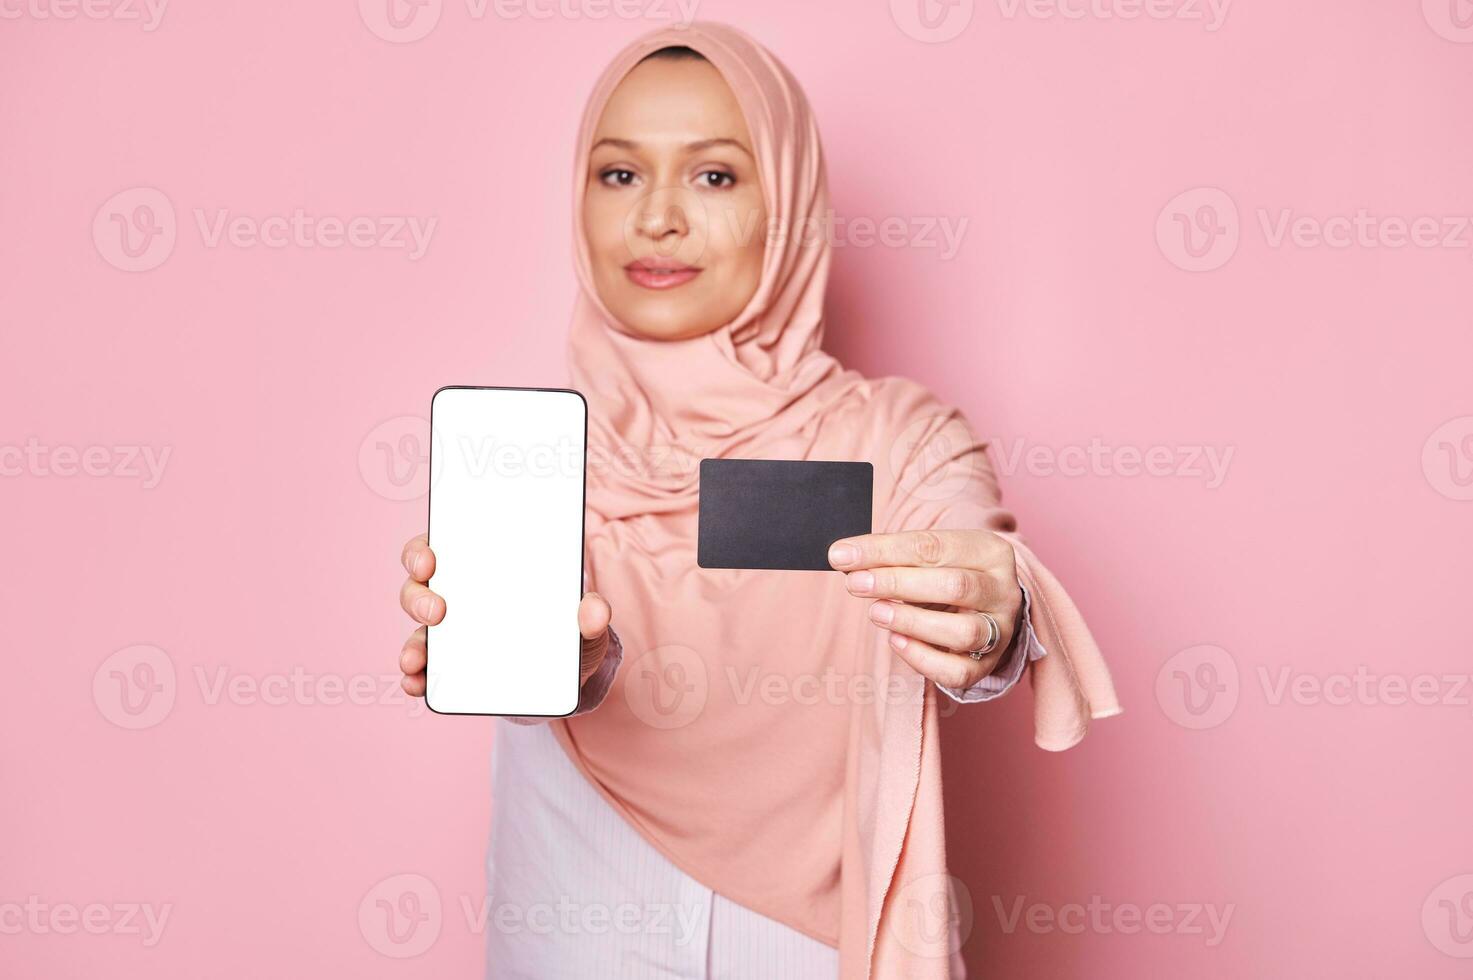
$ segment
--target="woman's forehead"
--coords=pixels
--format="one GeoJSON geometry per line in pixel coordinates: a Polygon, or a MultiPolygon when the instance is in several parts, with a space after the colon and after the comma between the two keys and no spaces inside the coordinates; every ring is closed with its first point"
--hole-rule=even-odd
{"type": "Polygon", "coordinates": [[[732,140],[751,148],[750,134],[736,96],[716,68],[707,62],[694,60],[651,60],[635,66],[616,86],[602,112],[593,140],[614,139],[655,146],[680,146],[697,141],[723,139],[732,140]]]}

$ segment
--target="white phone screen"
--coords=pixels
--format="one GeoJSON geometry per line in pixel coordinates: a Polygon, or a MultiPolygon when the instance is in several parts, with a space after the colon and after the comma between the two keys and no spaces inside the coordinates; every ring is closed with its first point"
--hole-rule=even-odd
{"type": "Polygon", "coordinates": [[[578,703],[581,642],[576,620],[582,582],[587,409],[581,393],[559,389],[446,387],[436,392],[431,405],[431,488],[429,498],[429,540],[437,562],[429,586],[446,601],[446,616],[427,633],[427,704],[438,713],[540,716],[570,715],[578,703]]]}

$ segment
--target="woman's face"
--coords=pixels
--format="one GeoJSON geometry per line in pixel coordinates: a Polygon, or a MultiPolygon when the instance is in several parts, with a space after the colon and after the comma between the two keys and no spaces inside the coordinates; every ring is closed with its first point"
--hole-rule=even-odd
{"type": "Polygon", "coordinates": [[[704,335],[735,319],[755,293],[761,277],[767,218],[749,131],[734,95],[713,65],[700,59],[655,59],[643,62],[630,71],[613,92],[593,136],[582,215],[595,285],[602,303],[629,330],[653,339],[674,340],[704,335]]]}

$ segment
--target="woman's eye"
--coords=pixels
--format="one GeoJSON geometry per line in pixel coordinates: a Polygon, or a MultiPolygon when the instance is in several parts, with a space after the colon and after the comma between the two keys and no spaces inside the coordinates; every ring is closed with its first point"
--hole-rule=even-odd
{"type": "Polygon", "coordinates": [[[635,178],[633,171],[618,169],[611,169],[600,174],[601,181],[608,186],[629,186],[635,178]]]}
{"type": "Polygon", "coordinates": [[[708,171],[700,174],[699,179],[703,186],[711,188],[724,188],[735,184],[735,179],[732,175],[718,171],[708,171]]]}

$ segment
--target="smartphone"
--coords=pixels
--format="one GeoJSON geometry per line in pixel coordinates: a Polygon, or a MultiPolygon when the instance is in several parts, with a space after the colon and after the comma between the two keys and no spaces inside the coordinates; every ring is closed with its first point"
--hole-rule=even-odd
{"type": "Polygon", "coordinates": [[[429,586],[446,601],[445,617],[427,630],[427,705],[438,714],[569,716],[579,703],[581,645],[576,613],[582,595],[587,424],[587,403],[579,392],[568,389],[451,386],[439,389],[432,398],[428,535],[437,562],[429,586]]]}

